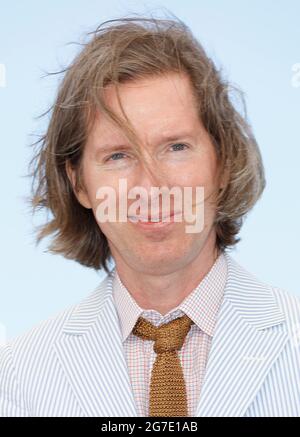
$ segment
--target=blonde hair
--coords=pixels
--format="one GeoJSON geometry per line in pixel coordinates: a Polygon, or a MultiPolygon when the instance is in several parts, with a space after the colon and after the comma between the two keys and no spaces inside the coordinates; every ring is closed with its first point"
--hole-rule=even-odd
{"type": "Polygon", "coordinates": [[[217,193],[215,222],[217,249],[221,251],[230,246],[234,246],[240,240],[237,236],[246,215],[258,200],[265,187],[264,169],[260,152],[250,126],[246,120],[246,115],[242,116],[231,102],[230,92],[237,92],[245,108],[244,98],[241,92],[224,80],[212,61],[186,25],[180,19],[161,19],[141,17],[124,17],[103,22],[91,35],[91,39],[65,70],[54,105],[50,109],[51,117],[47,130],[34,145],[38,148],[30,163],[32,180],[30,203],[33,212],[38,209],[50,210],[53,217],[38,228],[37,243],[46,236],[54,235],[48,250],[53,253],[59,253],[84,265],[98,270],[103,267],[107,273],[111,255],[107,240],[94,218],[93,211],[82,206],[78,201],[66,172],[67,160],[76,172],[76,189],[84,188],[81,171],[82,152],[97,112],[101,111],[125,133],[139,153],[139,143],[122,107],[118,90],[118,84],[153,76],[160,76],[171,72],[187,74],[191,82],[200,119],[209,135],[215,148],[222,174],[227,176],[225,186],[217,193]],[[125,121],[112,112],[105,102],[103,90],[109,85],[115,85],[125,121]]]}

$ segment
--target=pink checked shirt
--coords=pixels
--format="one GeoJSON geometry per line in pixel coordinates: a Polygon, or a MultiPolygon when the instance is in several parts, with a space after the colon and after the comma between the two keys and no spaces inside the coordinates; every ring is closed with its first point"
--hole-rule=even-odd
{"type": "Polygon", "coordinates": [[[189,417],[195,415],[205,371],[207,359],[218,313],[223,297],[227,274],[227,263],[225,255],[221,253],[210,270],[193,291],[175,308],[163,316],[157,310],[142,310],[121,281],[116,269],[113,284],[113,296],[117,309],[120,325],[124,350],[135,400],[139,416],[148,417],[149,393],[152,367],[156,357],[153,347],[153,341],[140,338],[132,334],[132,330],[139,316],[143,316],[156,326],[166,323],[186,313],[194,322],[186,337],[184,344],[178,352],[183,370],[187,393],[189,417]]]}

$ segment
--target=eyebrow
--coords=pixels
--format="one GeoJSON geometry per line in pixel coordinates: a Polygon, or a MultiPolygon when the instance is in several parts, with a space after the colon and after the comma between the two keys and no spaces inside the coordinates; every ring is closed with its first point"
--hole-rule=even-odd
{"type": "MultiPolygon", "coordinates": [[[[97,147],[97,154],[100,153],[106,153],[123,150],[127,150],[130,149],[130,146],[125,144],[104,144],[97,147]]],[[[177,141],[183,138],[193,138],[194,136],[190,131],[188,132],[183,132],[175,134],[172,134],[162,135],[157,143],[159,144],[163,142],[170,142],[177,141]]]]}

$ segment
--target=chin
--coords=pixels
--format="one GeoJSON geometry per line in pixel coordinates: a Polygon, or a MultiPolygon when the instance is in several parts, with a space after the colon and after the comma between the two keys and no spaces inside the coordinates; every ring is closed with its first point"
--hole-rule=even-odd
{"type": "Polygon", "coordinates": [[[145,257],[145,254],[137,260],[139,266],[138,270],[146,272],[150,274],[159,275],[168,274],[179,269],[183,267],[186,262],[186,258],[183,254],[178,251],[178,255],[176,256],[168,251],[163,254],[154,254],[150,257],[145,257]]]}

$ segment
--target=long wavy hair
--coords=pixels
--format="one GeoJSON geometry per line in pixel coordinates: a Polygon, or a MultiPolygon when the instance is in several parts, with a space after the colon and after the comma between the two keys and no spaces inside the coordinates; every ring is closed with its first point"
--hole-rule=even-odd
{"type": "Polygon", "coordinates": [[[96,221],[92,210],[84,207],[78,202],[66,171],[66,162],[70,164],[76,175],[76,189],[84,188],[82,177],[82,153],[96,114],[99,110],[121,129],[130,140],[139,154],[140,146],[134,131],[123,109],[119,96],[118,85],[129,81],[171,73],[186,73],[190,79],[200,119],[209,135],[217,153],[222,175],[226,175],[226,184],[217,194],[215,222],[217,249],[222,251],[240,241],[238,234],[246,215],[261,196],[266,184],[261,154],[247,119],[243,93],[226,81],[187,26],[180,19],[162,19],[132,16],[105,21],[94,32],[88,33],[89,39],[70,65],[58,73],[65,73],[59,86],[55,102],[45,114],[50,113],[50,120],[45,133],[33,145],[36,149],[29,165],[32,183],[29,201],[33,213],[38,209],[46,209],[53,216],[37,228],[36,243],[47,236],[52,236],[48,251],[60,254],[81,264],[98,270],[102,268],[107,272],[111,255],[107,240],[96,221]],[[103,90],[109,85],[115,85],[124,118],[119,117],[106,105],[103,90]],[[242,103],[243,115],[233,106],[232,95],[238,95],[242,103]]]}

